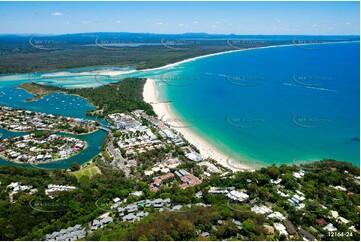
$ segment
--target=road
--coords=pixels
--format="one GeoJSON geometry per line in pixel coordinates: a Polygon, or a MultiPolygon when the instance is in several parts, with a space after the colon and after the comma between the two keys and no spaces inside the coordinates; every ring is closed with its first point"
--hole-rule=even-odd
{"type": "Polygon", "coordinates": [[[124,159],[119,151],[115,150],[113,143],[114,138],[111,130],[110,129],[103,126],[102,126],[99,128],[107,132],[110,138],[110,140],[107,145],[107,149],[108,153],[112,156],[114,162],[110,163],[114,166],[112,167],[118,168],[124,171],[126,176],[129,177],[130,173],[130,169],[129,168],[125,166],[126,159],[124,159]]]}

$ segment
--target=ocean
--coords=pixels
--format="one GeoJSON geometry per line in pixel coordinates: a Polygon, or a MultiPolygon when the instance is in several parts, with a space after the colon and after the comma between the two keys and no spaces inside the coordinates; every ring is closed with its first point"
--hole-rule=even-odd
{"type": "MultiPolygon", "coordinates": [[[[156,80],[160,100],[169,101],[173,111],[188,128],[226,154],[231,158],[254,167],[272,164],[295,164],[329,158],[341,161],[347,161],[360,166],[360,92],[360,69],[359,42],[349,43],[315,44],[304,46],[288,46],[254,49],[207,57],[161,69],[134,72],[114,77],[88,75],[78,76],[78,72],[100,70],[107,68],[94,68],[69,70],[66,76],[47,78],[40,77],[45,73],[14,75],[5,75],[0,77],[0,104],[69,116],[84,117],[84,111],[94,108],[84,100],[77,100],[76,109],[70,103],[75,97],[62,94],[46,97],[36,102],[25,103],[24,99],[32,95],[13,87],[19,84],[33,80],[43,83],[71,88],[82,87],[93,87],[127,77],[148,77],[156,80]],[[66,103],[51,100],[56,97],[66,103]],[[58,109],[54,109],[54,105],[58,105],[58,109]]],[[[133,70],[128,67],[123,67],[118,70],[133,70]]]]}
{"type": "Polygon", "coordinates": [[[358,166],[360,165],[360,151],[359,147],[360,129],[360,82],[359,43],[342,43],[338,44],[315,44],[308,49],[291,46],[250,50],[230,53],[200,59],[182,64],[164,71],[158,77],[158,86],[162,94],[160,99],[172,101],[171,105],[179,118],[187,123],[187,127],[234,159],[252,166],[272,164],[290,164],[330,158],[342,161],[348,161],[358,166]]]}

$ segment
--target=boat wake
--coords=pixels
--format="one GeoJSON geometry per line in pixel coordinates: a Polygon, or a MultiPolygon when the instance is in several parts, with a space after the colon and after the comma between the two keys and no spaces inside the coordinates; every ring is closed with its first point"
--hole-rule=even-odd
{"type": "Polygon", "coordinates": [[[309,86],[305,86],[297,85],[289,83],[283,83],[283,85],[290,86],[298,87],[302,87],[312,89],[324,91],[334,92],[338,93],[339,91],[331,89],[316,87],[309,86]]]}

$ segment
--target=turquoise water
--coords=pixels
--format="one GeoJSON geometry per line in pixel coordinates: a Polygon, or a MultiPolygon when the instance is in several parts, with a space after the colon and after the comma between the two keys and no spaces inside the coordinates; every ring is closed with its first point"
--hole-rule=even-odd
{"type": "MultiPolygon", "coordinates": [[[[98,154],[100,153],[101,147],[104,139],[106,135],[105,131],[100,130],[91,134],[83,135],[76,135],[60,133],[58,134],[61,135],[73,137],[85,140],[88,144],[88,147],[78,154],[67,159],[62,160],[46,164],[36,165],[36,166],[28,164],[20,164],[9,162],[0,158],[0,166],[14,166],[33,167],[41,169],[61,169],[68,168],[72,165],[73,161],[79,164],[82,164],[89,161],[98,154]]],[[[20,136],[25,134],[23,133],[19,133],[11,132],[1,129],[0,128],[0,132],[4,136],[1,138],[20,136]]]]}
{"type": "Polygon", "coordinates": [[[360,83],[359,43],[314,45],[317,50],[310,51],[292,46],[286,47],[261,49],[225,54],[186,63],[167,71],[168,81],[164,84],[164,76],[159,82],[159,86],[164,92],[163,98],[171,101],[177,114],[190,125],[191,129],[232,157],[252,165],[262,162],[268,164],[291,163],[295,161],[308,161],[329,158],[351,162],[359,167],[360,161],[359,143],[360,131],[359,127],[360,119],[359,95],[360,83]]]}
{"type": "Polygon", "coordinates": [[[18,136],[20,136],[28,134],[28,132],[13,132],[0,128],[0,135],[1,133],[0,138],[3,139],[8,138],[12,138],[18,136]]]}
{"type": "Polygon", "coordinates": [[[358,166],[360,165],[360,125],[359,99],[360,82],[359,57],[360,43],[356,43],[309,45],[308,49],[291,46],[250,50],[224,54],[196,60],[165,69],[132,74],[126,76],[152,77],[156,79],[161,100],[170,100],[172,109],[190,129],[234,159],[252,166],[270,164],[297,163],[305,161],[312,161],[328,158],[350,162],[358,166]]]}
{"type": "MultiPolygon", "coordinates": [[[[27,102],[25,100],[34,96],[24,90],[15,88],[12,84],[15,82],[11,82],[0,89],[0,105],[8,106],[16,108],[22,108],[35,111],[54,114],[71,117],[94,119],[93,117],[89,117],[85,115],[85,111],[94,109],[94,107],[86,100],[80,97],[72,95],[68,95],[61,93],[56,93],[48,95],[36,101],[27,102]]],[[[78,154],[68,159],[58,161],[51,163],[34,166],[27,164],[18,164],[6,161],[7,160],[0,159],[0,165],[23,166],[50,169],[60,168],[61,169],[70,167],[73,162],[77,162],[79,165],[89,161],[98,154],[100,153],[102,144],[107,132],[100,130],[99,131],[85,135],[76,135],[60,133],[58,134],[74,137],[85,140],[88,144],[87,148],[78,154]]],[[[19,136],[27,134],[23,132],[13,132],[2,129],[0,129],[1,139],[19,136]]],[[[107,125],[106,120],[98,119],[102,124],[107,125]]],[[[16,86],[24,81],[15,81],[16,86]]],[[[6,82],[2,82],[3,85],[6,82]]]]}
{"type": "Polygon", "coordinates": [[[94,110],[94,108],[89,102],[82,98],[78,96],[72,95],[68,95],[61,93],[57,93],[48,95],[36,101],[27,102],[25,100],[34,96],[22,89],[18,89],[11,86],[12,87],[5,87],[0,89],[0,105],[9,106],[16,108],[22,108],[35,111],[60,115],[81,118],[90,118],[85,115],[85,111],[90,110],[94,110]]]}
{"type": "MultiPolygon", "coordinates": [[[[26,97],[26,91],[16,90],[11,87],[30,80],[71,88],[82,86],[86,87],[98,86],[104,83],[116,81],[125,77],[151,77],[157,79],[157,86],[160,91],[160,99],[172,101],[171,105],[175,113],[196,133],[231,157],[253,166],[261,164],[276,164],[318,160],[328,158],[351,162],[359,167],[360,161],[359,143],[360,133],[359,124],[360,120],[359,93],[360,88],[359,51],[359,42],[353,43],[312,45],[311,50],[292,46],[260,49],[235,52],[201,59],[181,64],[171,68],[136,72],[111,78],[105,76],[101,81],[93,75],[76,76],[77,72],[96,70],[96,69],[73,69],[64,77],[43,78],[41,73],[26,75],[9,75],[0,77],[0,92],[6,90],[6,95],[0,96],[0,104],[11,104],[15,107],[25,107],[31,109],[45,109],[52,113],[57,112],[62,115],[84,117],[84,111],[93,108],[84,103],[79,111],[60,106],[58,110],[54,110],[54,105],[60,103],[52,101],[53,107],[44,99],[29,104],[20,100],[16,102],[9,100],[9,95],[23,95],[20,99],[26,97]]],[[[63,94],[57,94],[59,99],[68,97],[63,94]]],[[[66,106],[71,104],[64,99],[66,106]]]]}

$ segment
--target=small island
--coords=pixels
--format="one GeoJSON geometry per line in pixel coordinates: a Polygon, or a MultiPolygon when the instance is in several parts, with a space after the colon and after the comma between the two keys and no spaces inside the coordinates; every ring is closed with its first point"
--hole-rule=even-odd
{"type": "Polygon", "coordinates": [[[18,163],[41,164],[52,162],[57,160],[66,159],[79,153],[88,146],[85,141],[71,137],[66,137],[46,132],[35,132],[27,135],[3,139],[5,140],[0,141],[0,157],[9,161],[18,163]]]}

